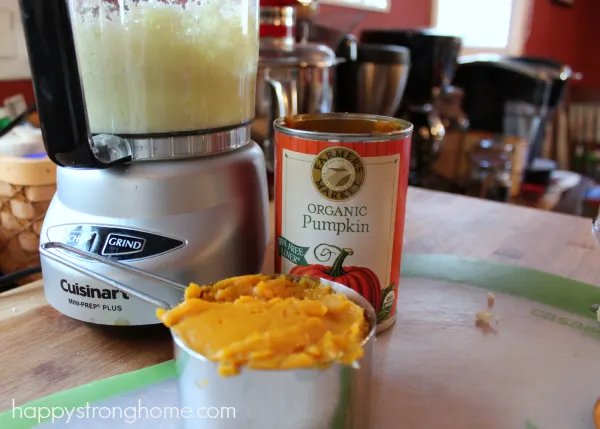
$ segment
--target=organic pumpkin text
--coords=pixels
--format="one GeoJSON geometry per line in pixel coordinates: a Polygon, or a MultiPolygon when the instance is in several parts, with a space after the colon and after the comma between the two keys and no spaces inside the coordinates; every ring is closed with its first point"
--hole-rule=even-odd
{"type": "Polygon", "coordinates": [[[339,235],[344,232],[351,233],[369,233],[370,229],[369,224],[361,222],[359,218],[367,216],[367,206],[336,206],[316,204],[310,203],[307,207],[308,214],[303,214],[303,228],[308,228],[317,231],[332,231],[339,235]],[[327,219],[330,217],[336,218],[334,220],[327,219]]]}

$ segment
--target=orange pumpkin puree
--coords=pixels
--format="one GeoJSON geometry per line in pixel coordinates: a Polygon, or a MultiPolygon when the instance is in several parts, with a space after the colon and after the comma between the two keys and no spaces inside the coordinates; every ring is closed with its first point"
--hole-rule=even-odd
{"type": "Polygon", "coordinates": [[[297,282],[285,276],[247,275],[224,280],[212,285],[201,287],[193,283],[186,289],[184,302],[169,311],[158,310],[157,316],[168,327],[191,349],[211,361],[218,362],[220,375],[226,376],[238,374],[242,367],[264,370],[326,367],[333,362],[350,365],[363,355],[362,344],[370,329],[362,308],[341,294],[336,294],[330,287],[308,279],[303,279],[297,282]]]}

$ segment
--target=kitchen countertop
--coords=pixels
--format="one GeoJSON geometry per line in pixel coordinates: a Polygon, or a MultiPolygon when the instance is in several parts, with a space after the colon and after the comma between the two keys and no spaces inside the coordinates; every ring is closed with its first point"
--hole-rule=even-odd
{"type": "MultiPolygon", "coordinates": [[[[163,327],[137,328],[115,327],[97,327],[78,322],[60,314],[49,306],[44,298],[42,282],[38,281],[0,295],[0,335],[3,341],[0,350],[0,411],[10,409],[14,400],[19,405],[55,392],[111,376],[142,368],[171,359],[172,355],[169,332],[163,327]]],[[[412,188],[408,194],[404,252],[409,253],[433,253],[485,259],[534,268],[593,284],[600,284],[600,252],[591,236],[591,223],[588,219],[412,188]]],[[[268,249],[263,272],[272,272],[273,239],[268,249]]]]}

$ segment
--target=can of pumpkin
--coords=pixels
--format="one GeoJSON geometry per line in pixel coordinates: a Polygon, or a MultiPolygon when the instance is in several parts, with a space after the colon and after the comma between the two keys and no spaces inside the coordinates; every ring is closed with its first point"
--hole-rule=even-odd
{"type": "Polygon", "coordinates": [[[373,115],[338,113],[307,114],[281,118],[274,122],[276,155],[275,178],[275,220],[276,236],[275,271],[280,273],[318,277],[343,284],[362,294],[374,306],[377,316],[377,333],[389,328],[396,319],[396,305],[399,285],[410,155],[412,124],[400,119],[373,115]]]}

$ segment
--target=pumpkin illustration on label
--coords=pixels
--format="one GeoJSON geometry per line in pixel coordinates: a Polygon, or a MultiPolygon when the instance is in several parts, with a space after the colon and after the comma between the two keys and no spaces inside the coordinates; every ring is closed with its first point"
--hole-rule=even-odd
{"type": "Polygon", "coordinates": [[[378,314],[382,303],[382,291],[380,283],[375,273],[371,270],[365,267],[351,266],[344,266],[345,259],[354,254],[353,250],[348,248],[340,248],[336,246],[327,244],[321,244],[314,248],[314,255],[317,260],[321,262],[328,262],[336,252],[337,256],[331,266],[316,264],[311,264],[304,266],[298,265],[291,269],[290,274],[319,278],[339,283],[352,289],[367,299],[374,307],[376,314],[378,314]]]}

